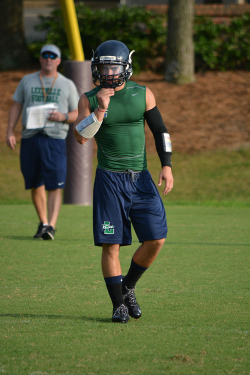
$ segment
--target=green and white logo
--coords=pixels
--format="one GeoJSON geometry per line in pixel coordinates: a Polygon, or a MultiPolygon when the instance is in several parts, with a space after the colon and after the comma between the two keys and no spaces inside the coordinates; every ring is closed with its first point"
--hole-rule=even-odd
{"type": "Polygon", "coordinates": [[[114,226],[109,224],[111,223],[107,221],[104,221],[104,224],[102,224],[102,227],[104,231],[104,234],[114,234],[114,226]]]}

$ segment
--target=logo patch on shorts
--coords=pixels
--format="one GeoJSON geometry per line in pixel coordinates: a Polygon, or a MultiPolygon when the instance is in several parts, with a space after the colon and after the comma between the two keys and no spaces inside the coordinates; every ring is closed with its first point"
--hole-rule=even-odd
{"type": "Polygon", "coordinates": [[[103,225],[102,223],[102,229],[104,230],[104,234],[114,234],[114,227],[115,229],[114,225],[110,225],[110,222],[106,221],[105,220],[103,225]]]}

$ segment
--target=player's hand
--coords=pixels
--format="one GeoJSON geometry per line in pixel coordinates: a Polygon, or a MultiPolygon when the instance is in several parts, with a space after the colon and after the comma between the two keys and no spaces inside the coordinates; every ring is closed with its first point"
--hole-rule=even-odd
{"type": "Polygon", "coordinates": [[[97,94],[97,98],[99,106],[102,109],[107,109],[109,105],[110,101],[110,97],[115,95],[115,91],[114,89],[102,88],[97,94]]]}
{"type": "Polygon", "coordinates": [[[6,140],[7,146],[11,148],[13,150],[15,149],[16,143],[16,138],[14,134],[10,134],[12,135],[7,135],[6,140]]]}
{"type": "Polygon", "coordinates": [[[166,195],[172,190],[174,181],[172,173],[172,171],[171,167],[165,166],[164,166],[161,171],[159,177],[158,186],[160,186],[162,185],[162,181],[165,180],[165,186],[163,192],[164,195],[166,195]]]}

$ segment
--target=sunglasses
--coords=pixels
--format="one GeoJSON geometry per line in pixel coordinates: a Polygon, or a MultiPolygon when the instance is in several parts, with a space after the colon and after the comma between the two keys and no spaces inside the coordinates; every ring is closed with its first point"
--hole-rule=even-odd
{"type": "Polygon", "coordinates": [[[46,59],[51,58],[49,59],[55,60],[58,56],[56,54],[47,52],[45,52],[41,54],[42,58],[46,59]]]}

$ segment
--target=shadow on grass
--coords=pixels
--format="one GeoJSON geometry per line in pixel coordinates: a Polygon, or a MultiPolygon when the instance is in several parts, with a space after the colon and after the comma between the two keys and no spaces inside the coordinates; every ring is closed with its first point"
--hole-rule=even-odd
{"type": "MultiPolygon", "coordinates": [[[[4,235],[0,236],[1,239],[5,239],[19,241],[27,241],[38,242],[42,242],[45,241],[41,238],[33,238],[33,236],[18,236],[14,235],[10,236],[2,236],[4,235]]],[[[70,238],[70,239],[59,237],[61,238],[56,238],[57,242],[63,242],[67,241],[72,243],[73,242],[83,241],[83,239],[75,238],[70,238]]]]}
{"type": "Polygon", "coordinates": [[[29,236],[4,236],[2,234],[1,238],[12,240],[19,240],[17,241],[23,240],[28,241],[26,240],[30,241],[34,241],[36,240],[37,242],[37,239],[35,239],[29,236]]]}
{"type": "Polygon", "coordinates": [[[13,313],[13,314],[8,313],[6,314],[0,314],[0,318],[5,318],[7,317],[12,318],[25,319],[23,318],[40,319],[55,319],[73,320],[88,321],[92,321],[104,323],[112,323],[111,319],[105,318],[101,318],[82,316],[74,316],[47,314],[35,314],[23,313],[17,314],[13,313]]]}

